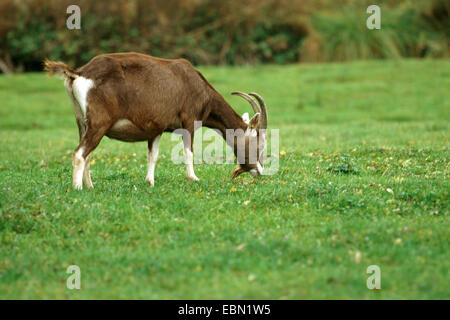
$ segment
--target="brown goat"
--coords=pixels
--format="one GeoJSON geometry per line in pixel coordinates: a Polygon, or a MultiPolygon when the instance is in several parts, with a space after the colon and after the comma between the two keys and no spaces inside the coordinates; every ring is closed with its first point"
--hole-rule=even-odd
{"type": "Polygon", "coordinates": [[[259,95],[250,93],[258,100],[259,106],[248,94],[234,92],[250,102],[256,114],[250,121],[247,117],[241,118],[224,99],[186,59],[163,59],[137,53],[114,53],[96,56],[90,62],[75,71],[62,62],[44,61],[45,70],[51,74],[61,74],[65,79],[65,86],[72,101],[78,127],[80,142],[74,153],[73,185],[75,189],[82,189],[82,180],[89,189],[93,187],[89,170],[89,155],[97,146],[105,135],[111,138],[129,142],[148,141],[148,172],[145,181],[154,186],[154,169],[157,161],[160,137],[163,132],[171,132],[182,127],[188,133],[183,135],[184,153],[188,179],[198,180],[193,169],[193,147],[194,121],[200,121],[203,125],[218,130],[226,139],[227,129],[241,130],[244,150],[249,150],[249,144],[257,145],[256,161],[252,161],[248,151],[241,152],[235,138],[227,140],[237,156],[239,164],[233,171],[233,178],[245,171],[249,171],[255,176],[261,175],[263,169],[262,154],[266,141],[265,130],[267,126],[267,113],[265,103],[259,95]]]}

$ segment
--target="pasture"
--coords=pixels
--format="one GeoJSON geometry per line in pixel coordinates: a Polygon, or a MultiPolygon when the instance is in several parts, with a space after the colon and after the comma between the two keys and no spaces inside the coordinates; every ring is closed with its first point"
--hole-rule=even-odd
{"type": "Polygon", "coordinates": [[[145,184],[147,143],[125,143],[104,138],[92,155],[91,166],[94,190],[72,190],[72,153],[78,142],[78,133],[69,99],[61,80],[38,73],[0,76],[0,299],[99,299],[103,298],[192,299],[309,299],[317,298],[358,299],[450,298],[449,213],[449,178],[450,60],[394,60],[344,63],[241,67],[199,67],[209,81],[240,114],[252,109],[243,99],[229,95],[231,91],[258,92],[266,99],[269,115],[269,128],[280,128],[280,166],[277,174],[254,179],[247,173],[231,181],[232,165],[201,164],[194,167],[200,182],[186,181],[184,164],[174,165],[170,159],[171,149],[176,144],[167,133],[162,137],[154,189],[145,184]],[[66,289],[66,267],[77,264],[81,269],[81,290],[66,289]],[[381,270],[381,290],[369,290],[366,286],[368,265],[378,265],[381,270]]]}

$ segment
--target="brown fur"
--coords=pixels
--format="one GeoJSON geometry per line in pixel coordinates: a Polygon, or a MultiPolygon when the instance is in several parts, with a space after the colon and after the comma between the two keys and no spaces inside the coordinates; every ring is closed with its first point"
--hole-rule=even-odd
{"type": "Polygon", "coordinates": [[[49,73],[49,75],[60,74],[69,78],[73,79],[77,77],[77,75],[74,70],[65,64],[61,62],[56,62],[45,59],[43,63],[44,65],[44,71],[50,72],[49,73]]]}

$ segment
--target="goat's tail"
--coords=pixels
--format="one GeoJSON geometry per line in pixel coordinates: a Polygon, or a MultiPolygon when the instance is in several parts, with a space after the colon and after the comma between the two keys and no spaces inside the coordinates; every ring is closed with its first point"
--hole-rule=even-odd
{"type": "Polygon", "coordinates": [[[44,65],[44,71],[50,72],[49,73],[50,77],[51,76],[55,74],[58,74],[64,77],[64,78],[75,79],[79,76],[77,72],[62,62],[58,62],[52,61],[45,59],[43,63],[44,65]]]}

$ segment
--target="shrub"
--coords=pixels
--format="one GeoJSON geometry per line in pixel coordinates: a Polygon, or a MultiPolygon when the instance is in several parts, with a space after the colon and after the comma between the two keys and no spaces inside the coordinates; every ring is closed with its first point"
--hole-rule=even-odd
{"type": "Polygon", "coordinates": [[[94,56],[101,53],[127,51],[137,51],[164,57],[184,57],[197,64],[238,64],[264,62],[286,63],[298,61],[301,42],[307,33],[306,23],[296,17],[303,16],[303,6],[313,1],[293,5],[288,1],[267,0],[263,1],[250,0],[242,1],[188,0],[183,1],[157,0],[83,1],[63,0],[59,1],[27,0],[12,3],[8,0],[0,0],[1,12],[12,12],[8,19],[0,23],[0,60],[11,69],[19,67],[28,70],[39,70],[42,59],[46,57],[58,60],[63,60],[72,65],[82,65],[94,56]],[[65,25],[67,16],[65,8],[74,3],[80,6],[82,13],[82,30],[68,30],[65,25]]]}
{"type": "Polygon", "coordinates": [[[196,64],[225,64],[288,63],[303,61],[338,61],[356,59],[430,56],[435,57],[448,57],[449,5],[446,0],[420,1],[382,1],[382,31],[368,31],[365,26],[367,1],[299,0],[250,0],[236,1],[198,0],[96,0],[24,0],[20,1],[0,0],[0,71],[41,70],[41,61],[46,58],[64,61],[73,66],[80,66],[98,54],[110,52],[136,51],[167,58],[184,57],[196,64]],[[82,12],[82,30],[68,30],[66,26],[66,8],[72,4],[78,4],[82,12]]]}

